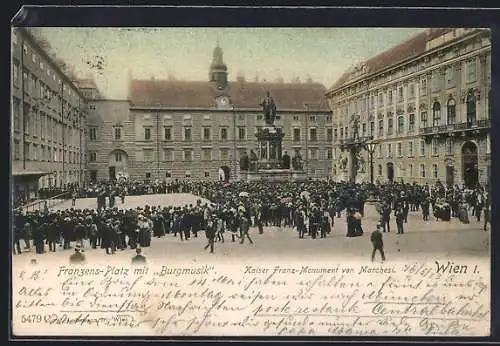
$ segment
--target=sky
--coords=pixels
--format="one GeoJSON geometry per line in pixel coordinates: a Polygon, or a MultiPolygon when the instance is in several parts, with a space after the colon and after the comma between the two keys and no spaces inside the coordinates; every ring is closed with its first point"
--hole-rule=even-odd
{"type": "Polygon", "coordinates": [[[108,98],[123,99],[127,97],[129,74],[136,79],[161,79],[174,78],[180,80],[208,81],[208,72],[215,46],[218,42],[224,53],[224,62],[228,65],[229,80],[235,80],[238,75],[252,82],[256,78],[272,82],[282,78],[286,83],[297,78],[304,82],[309,78],[330,88],[347,68],[386,50],[420,32],[425,29],[409,28],[191,28],[37,28],[50,44],[52,53],[70,65],[79,77],[92,76],[101,92],[108,98]],[[88,62],[95,63],[99,59],[102,63],[103,69],[92,68],[88,62]]]}

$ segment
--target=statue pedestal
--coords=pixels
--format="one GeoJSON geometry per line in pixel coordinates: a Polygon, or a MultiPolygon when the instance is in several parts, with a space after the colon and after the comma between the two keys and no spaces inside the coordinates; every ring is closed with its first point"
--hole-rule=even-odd
{"type": "Polygon", "coordinates": [[[258,160],[255,164],[255,169],[241,172],[240,177],[242,180],[251,181],[271,181],[275,182],[286,181],[297,181],[306,179],[306,175],[304,171],[300,170],[282,169],[282,141],[285,134],[280,129],[272,125],[269,125],[259,130],[255,135],[258,142],[258,160]]]}

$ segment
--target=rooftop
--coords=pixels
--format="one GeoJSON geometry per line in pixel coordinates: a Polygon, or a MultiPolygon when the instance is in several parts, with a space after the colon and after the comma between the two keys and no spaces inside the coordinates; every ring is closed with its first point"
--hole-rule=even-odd
{"type": "MultiPolygon", "coordinates": [[[[268,90],[274,99],[278,109],[301,110],[305,109],[305,104],[310,104],[310,109],[323,110],[329,110],[325,94],[326,90],[325,86],[319,83],[281,83],[259,82],[249,82],[240,80],[233,82],[229,82],[228,93],[234,105],[239,108],[258,108],[268,90]]],[[[129,92],[128,99],[136,106],[157,106],[177,108],[216,108],[216,98],[219,93],[211,82],[199,81],[159,80],[145,80],[131,79],[129,85],[129,92]]]]}
{"type": "Polygon", "coordinates": [[[453,29],[441,28],[433,28],[424,31],[399,44],[348,70],[339,78],[331,88],[332,89],[340,88],[358,77],[378,72],[402,62],[420,55],[426,51],[427,46],[427,42],[444,34],[453,29]]]}

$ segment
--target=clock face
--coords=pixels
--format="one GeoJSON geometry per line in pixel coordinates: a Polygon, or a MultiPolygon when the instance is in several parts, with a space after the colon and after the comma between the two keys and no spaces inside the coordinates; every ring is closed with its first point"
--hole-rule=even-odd
{"type": "Polygon", "coordinates": [[[228,97],[224,97],[226,96],[222,97],[221,97],[216,100],[218,101],[219,105],[224,106],[225,106],[229,105],[229,101],[228,97]]]}

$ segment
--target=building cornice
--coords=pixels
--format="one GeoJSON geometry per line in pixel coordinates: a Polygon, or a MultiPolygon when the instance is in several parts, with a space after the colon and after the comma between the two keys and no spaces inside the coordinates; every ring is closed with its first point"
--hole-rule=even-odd
{"type": "MultiPolygon", "coordinates": [[[[209,108],[185,107],[177,107],[155,106],[141,106],[135,105],[129,108],[132,111],[164,112],[200,112],[223,113],[253,113],[262,114],[262,110],[259,108],[231,108],[227,109],[209,108]]],[[[277,112],[279,116],[282,113],[315,114],[319,114],[326,115],[331,114],[331,110],[298,109],[281,109],[277,112]]]]}
{"type": "Polygon", "coordinates": [[[391,85],[399,83],[403,81],[417,78],[422,75],[427,74],[444,66],[461,62],[470,58],[471,57],[479,55],[483,53],[491,52],[491,46],[487,46],[470,52],[455,58],[449,59],[445,61],[433,65],[421,70],[389,81],[385,83],[370,87],[342,98],[342,100],[349,100],[371,92],[375,90],[386,88],[391,85]]]}
{"type": "MultiPolygon", "coordinates": [[[[55,62],[53,58],[49,56],[45,50],[41,48],[35,37],[25,28],[21,27],[15,28],[29,41],[31,45],[35,46],[38,54],[42,55],[44,59],[53,69],[57,71],[58,75],[60,75],[62,80],[64,80],[67,84],[71,85],[80,98],[86,100],[81,91],[74,83],[61,69],[55,62]]],[[[21,47],[21,54],[24,54],[23,47],[21,47]]]]}
{"type": "MultiPolygon", "coordinates": [[[[458,44],[469,40],[477,36],[485,35],[485,30],[481,29],[478,32],[474,32],[469,35],[462,36],[424,52],[421,54],[410,58],[389,66],[385,68],[366,75],[352,80],[341,86],[337,88],[332,88],[326,91],[325,95],[329,97],[338,92],[342,92],[342,91],[351,87],[357,83],[368,80],[377,78],[385,74],[389,74],[401,67],[409,64],[414,63],[441,50],[446,49],[458,44]]],[[[409,76],[403,76],[402,79],[407,78],[409,76]]],[[[417,71],[417,73],[424,73],[421,71],[417,71]]],[[[491,50],[491,43],[488,48],[491,50]]],[[[456,58],[462,58],[462,56],[456,58]]]]}

